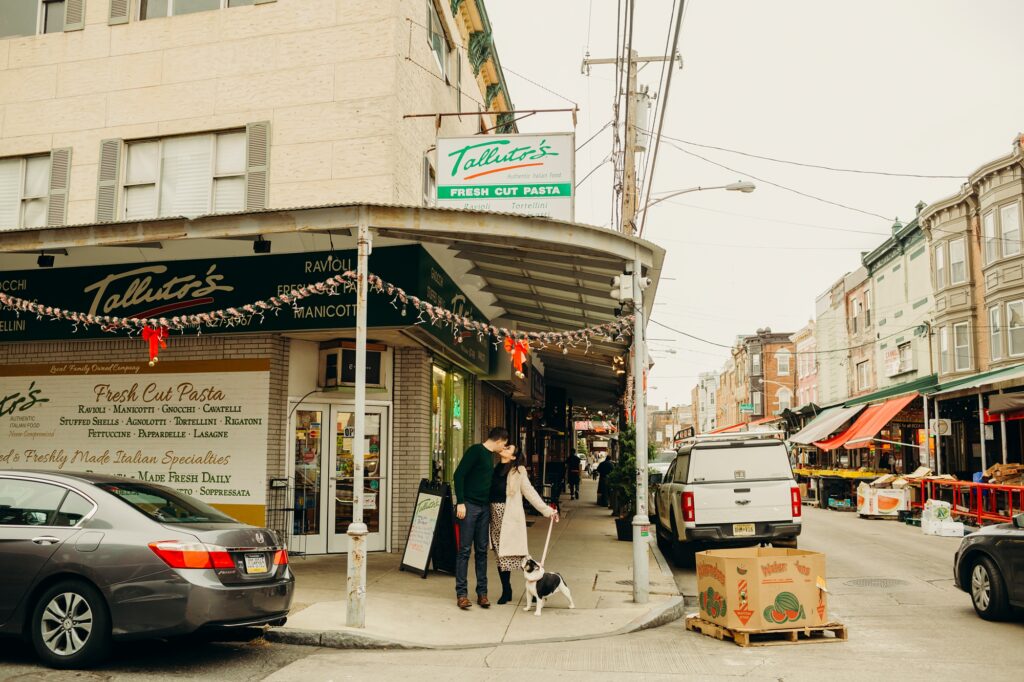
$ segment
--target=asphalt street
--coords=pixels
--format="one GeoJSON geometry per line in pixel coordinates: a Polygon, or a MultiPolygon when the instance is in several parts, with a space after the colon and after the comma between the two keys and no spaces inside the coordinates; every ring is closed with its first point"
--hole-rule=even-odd
{"type": "MultiPolygon", "coordinates": [[[[989,623],[976,618],[968,596],[954,589],[951,574],[952,558],[959,540],[923,536],[919,529],[888,521],[867,521],[852,514],[807,509],[802,547],[827,553],[832,616],[849,627],[849,642],[745,648],[685,631],[682,623],[618,637],[552,644],[437,651],[339,651],[270,644],[260,640],[208,644],[191,640],[139,643],[120,648],[108,666],[87,673],[50,671],[37,665],[25,647],[15,642],[0,643],[0,679],[7,680],[260,680],[311,682],[334,680],[499,680],[548,679],[585,680],[673,679],[682,674],[690,679],[817,680],[896,679],[903,681],[945,679],[1019,680],[1024,666],[1024,622],[989,623]]],[[[692,571],[676,569],[677,583],[691,595],[695,581],[692,571]]]]}

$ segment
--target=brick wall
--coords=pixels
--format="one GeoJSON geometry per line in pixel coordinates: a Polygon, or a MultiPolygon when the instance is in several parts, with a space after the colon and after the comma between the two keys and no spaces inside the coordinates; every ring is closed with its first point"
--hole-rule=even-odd
{"type": "Polygon", "coordinates": [[[430,476],[431,384],[431,355],[424,350],[416,348],[396,348],[394,355],[394,413],[392,459],[392,490],[391,543],[393,552],[401,552],[404,548],[420,479],[430,476]]]}
{"type": "MultiPolygon", "coordinates": [[[[166,349],[160,353],[161,360],[170,361],[270,358],[269,414],[266,457],[268,477],[283,476],[285,471],[285,438],[287,411],[288,340],[279,335],[245,335],[233,336],[208,334],[200,336],[172,336],[166,349]]],[[[146,346],[137,338],[115,338],[117,339],[43,342],[0,343],[0,364],[27,364],[61,362],[83,362],[100,360],[118,362],[138,362],[146,358],[146,346]]]]}

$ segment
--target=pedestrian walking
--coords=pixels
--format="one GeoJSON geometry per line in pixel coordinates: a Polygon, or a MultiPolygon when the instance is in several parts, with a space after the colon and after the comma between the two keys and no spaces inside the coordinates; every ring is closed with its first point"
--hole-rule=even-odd
{"type": "Polygon", "coordinates": [[[494,467],[490,491],[490,542],[496,553],[499,576],[502,586],[502,594],[496,603],[505,604],[512,600],[511,572],[522,570],[522,559],[529,554],[527,539],[524,497],[541,514],[547,518],[554,516],[554,521],[558,521],[558,513],[546,504],[530,483],[523,454],[517,453],[514,445],[509,445],[499,451],[500,462],[494,467]]]}
{"type": "Polygon", "coordinates": [[[490,516],[490,491],[494,467],[494,455],[501,452],[508,443],[509,435],[505,428],[496,427],[491,429],[486,440],[467,449],[454,473],[454,482],[459,533],[459,547],[456,563],[456,584],[457,604],[460,609],[469,609],[472,605],[468,597],[468,568],[470,555],[475,549],[475,563],[477,604],[483,608],[489,608],[490,604],[487,596],[487,566],[488,532],[490,516]]]}
{"type": "Polygon", "coordinates": [[[570,499],[579,499],[580,480],[581,472],[581,461],[577,453],[573,452],[567,456],[565,464],[566,475],[570,494],[570,499]]]}
{"type": "Polygon", "coordinates": [[[607,499],[608,477],[612,470],[613,466],[610,457],[606,456],[598,465],[596,470],[599,476],[597,492],[597,505],[603,505],[607,504],[607,499]]]}

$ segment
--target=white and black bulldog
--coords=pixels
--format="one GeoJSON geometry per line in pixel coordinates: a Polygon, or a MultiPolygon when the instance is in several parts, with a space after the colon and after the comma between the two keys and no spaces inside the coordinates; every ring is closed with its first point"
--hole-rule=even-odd
{"type": "Polygon", "coordinates": [[[565,595],[569,602],[569,608],[574,610],[575,606],[570,590],[559,574],[546,572],[541,566],[530,557],[525,557],[522,562],[522,566],[526,583],[527,602],[524,611],[529,611],[532,605],[531,600],[536,603],[535,617],[541,615],[542,608],[547,598],[557,591],[565,595]]]}

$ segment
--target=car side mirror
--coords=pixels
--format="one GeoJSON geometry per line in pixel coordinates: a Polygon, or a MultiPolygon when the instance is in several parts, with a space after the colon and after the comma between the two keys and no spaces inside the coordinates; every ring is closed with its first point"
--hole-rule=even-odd
{"type": "Polygon", "coordinates": [[[1020,529],[1024,529],[1024,513],[1022,513],[1017,515],[1013,518],[1013,522],[1015,527],[1020,529]]]}
{"type": "Polygon", "coordinates": [[[649,476],[649,484],[653,485],[660,484],[663,480],[663,474],[659,473],[650,473],[649,476]]]}

